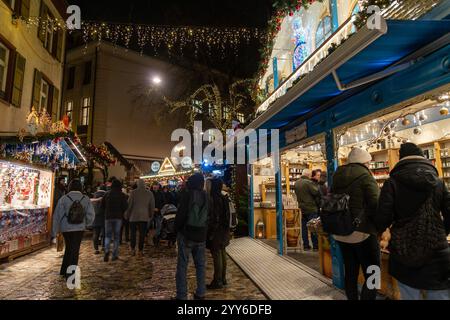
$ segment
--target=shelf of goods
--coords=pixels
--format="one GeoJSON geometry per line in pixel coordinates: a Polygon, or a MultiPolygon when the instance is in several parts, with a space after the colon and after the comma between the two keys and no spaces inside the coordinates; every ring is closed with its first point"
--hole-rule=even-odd
{"type": "Polygon", "coordinates": [[[50,205],[53,192],[53,172],[23,165],[0,160],[0,259],[13,258],[36,250],[49,243],[49,231],[51,219],[51,214],[50,205]]]}

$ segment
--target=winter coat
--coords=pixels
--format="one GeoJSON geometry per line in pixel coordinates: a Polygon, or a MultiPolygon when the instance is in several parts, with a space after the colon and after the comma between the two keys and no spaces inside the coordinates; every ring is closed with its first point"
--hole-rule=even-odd
{"type": "Polygon", "coordinates": [[[81,231],[85,231],[87,226],[90,226],[94,220],[95,214],[94,208],[89,198],[80,192],[73,191],[64,196],[59,200],[55,210],[53,214],[52,235],[53,239],[59,233],[72,232],[81,231]],[[85,211],[85,220],[83,223],[76,225],[68,223],[67,217],[73,201],[79,201],[83,207],[85,211]]]}
{"type": "Polygon", "coordinates": [[[130,195],[128,209],[125,216],[131,222],[149,222],[153,216],[155,207],[155,199],[153,193],[145,188],[145,183],[141,180],[139,180],[137,189],[132,191],[130,195]]]}
{"type": "Polygon", "coordinates": [[[304,215],[311,214],[317,214],[319,210],[320,194],[318,185],[309,178],[303,175],[295,184],[295,192],[299,206],[299,207],[304,215]]]}
{"type": "Polygon", "coordinates": [[[153,193],[155,201],[155,208],[159,210],[160,211],[165,204],[164,197],[163,193],[160,190],[156,191],[152,191],[154,190],[150,191],[153,193]]]}
{"type": "Polygon", "coordinates": [[[231,236],[230,233],[230,210],[229,201],[227,197],[222,194],[218,194],[212,196],[209,201],[209,214],[208,235],[207,248],[213,251],[223,250],[229,245],[231,236]]]}
{"type": "Polygon", "coordinates": [[[376,214],[379,195],[379,188],[374,177],[368,168],[361,164],[352,163],[338,168],[333,177],[331,192],[335,194],[341,194],[345,193],[351,196],[349,205],[353,218],[359,218],[361,222],[355,231],[363,233],[376,235],[377,231],[373,219],[376,214]]]}
{"type": "Polygon", "coordinates": [[[207,226],[200,228],[191,229],[186,227],[187,222],[190,208],[193,203],[197,203],[201,207],[208,206],[208,202],[206,192],[202,190],[187,190],[180,193],[180,197],[179,201],[178,210],[175,220],[175,228],[178,234],[179,232],[188,239],[200,243],[207,241],[207,226]]]}
{"type": "MultiPolygon", "coordinates": [[[[414,156],[402,159],[391,172],[390,179],[386,181],[382,189],[379,204],[378,213],[374,219],[379,233],[383,232],[393,224],[400,220],[407,219],[413,216],[427,199],[432,192],[435,209],[441,212],[446,233],[450,234],[450,195],[445,185],[438,175],[436,168],[426,159],[414,156]]],[[[450,250],[446,239],[442,239],[442,245],[447,244],[447,249],[437,250],[432,257],[424,266],[417,268],[411,268],[404,265],[391,256],[389,260],[389,272],[397,280],[413,288],[427,290],[444,290],[450,288],[450,250]]]]}
{"type": "Polygon", "coordinates": [[[126,211],[128,207],[127,195],[122,192],[121,189],[117,189],[113,188],[105,194],[103,198],[101,207],[105,214],[105,220],[115,220],[117,219],[122,220],[126,211]]]}
{"type": "Polygon", "coordinates": [[[104,227],[105,225],[105,216],[101,206],[103,197],[106,193],[106,191],[100,190],[101,191],[97,191],[94,195],[94,199],[91,200],[95,211],[95,218],[92,226],[95,227],[104,227]]]}

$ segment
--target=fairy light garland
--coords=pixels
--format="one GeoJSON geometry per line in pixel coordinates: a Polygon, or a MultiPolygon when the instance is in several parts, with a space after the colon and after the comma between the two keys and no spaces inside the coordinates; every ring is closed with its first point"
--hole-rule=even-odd
{"type": "MultiPolygon", "coordinates": [[[[135,24],[126,24],[103,22],[87,21],[83,21],[81,25],[83,40],[86,45],[91,41],[98,41],[107,40],[116,45],[122,44],[127,49],[136,42],[142,53],[147,46],[152,47],[157,54],[158,49],[165,48],[171,53],[177,48],[182,53],[186,47],[191,45],[194,49],[196,56],[201,49],[205,49],[211,56],[213,49],[221,51],[223,58],[230,50],[237,55],[240,47],[253,41],[264,43],[266,38],[265,32],[257,28],[241,27],[216,27],[194,26],[174,26],[135,24]]],[[[60,30],[73,32],[67,28],[65,21],[57,18],[25,17],[19,16],[13,16],[14,21],[20,21],[28,27],[38,27],[44,36],[49,28],[56,32],[60,30]]]]}

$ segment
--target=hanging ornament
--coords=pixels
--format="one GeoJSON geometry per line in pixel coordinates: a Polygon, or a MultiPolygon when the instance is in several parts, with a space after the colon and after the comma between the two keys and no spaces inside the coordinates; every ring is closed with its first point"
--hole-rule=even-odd
{"type": "Polygon", "coordinates": [[[402,139],[398,138],[400,139],[397,139],[397,142],[400,143],[402,142],[402,139]]]}
{"type": "Polygon", "coordinates": [[[414,132],[415,135],[418,135],[422,134],[422,129],[420,128],[415,128],[413,132],[414,132]]]}
{"type": "Polygon", "coordinates": [[[447,106],[449,104],[447,103],[439,110],[441,111],[439,111],[442,116],[447,116],[449,114],[449,110],[447,106]]]}
{"type": "Polygon", "coordinates": [[[405,118],[402,120],[402,125],[404,126],[408,126],[412,123],[411,122],[409,119],[405,118]]]}
{"type": "Polygon", "coordinates": [[[422,122],[427,120],[427,116],[423,114],[420,114],[418,118],[420,119],[418,120],[422,122]]]}
{"type": "Polygon", "coordinates": [[[390,128],[388,127],[387,126],[384,130],[385,133],[388,134],[390,133],[390,128]]]}
{"type": "Polygon", "coordinates": [[[395,128],[396,124],[397,123],[393,122],[390,124],[390,128],[393,129],[395,128]]]}
{"type": "Polygon", "coordinates": [[[408,140],[404,139],[402,141],[403,145],[404,144],[408,142],[408,140]]]}

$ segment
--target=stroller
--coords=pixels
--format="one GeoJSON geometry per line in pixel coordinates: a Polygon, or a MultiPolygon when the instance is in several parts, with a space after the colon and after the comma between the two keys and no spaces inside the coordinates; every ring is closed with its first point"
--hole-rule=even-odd
{"type": "Polygon", "coordinates": [[[159,246],[161,240],[169,241],[169,247],[173,246],[176,242],[175,219],[177,212],[177,207],[171,204],[169,204],[164,206],[161,210],[160,214],[154,218],[156,223],[156,233],[153,239],[154,246],[159,246]]]}

